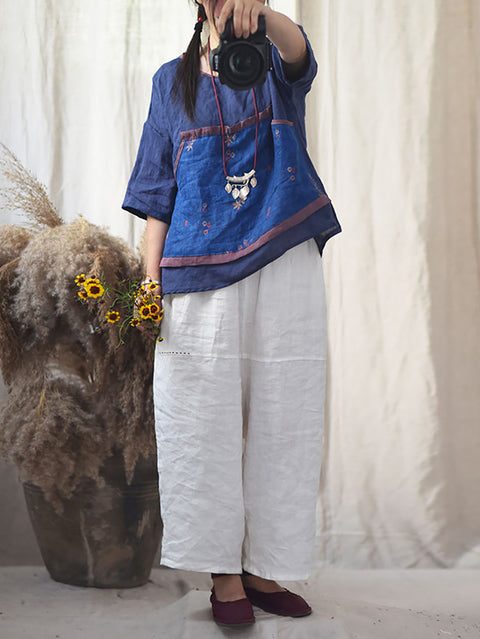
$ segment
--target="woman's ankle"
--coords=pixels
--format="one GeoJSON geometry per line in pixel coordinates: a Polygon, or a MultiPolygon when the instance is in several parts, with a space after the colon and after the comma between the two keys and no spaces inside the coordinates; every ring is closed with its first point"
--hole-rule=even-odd
{"type": "MultiPolygon", "coordinates": [[[[218,577],[212,575],[212,579],[217,599],[220,601],[232,601],[246,597],[240,573],[238,574],[229,574],[221,575],[220,573],[218,577]]],[[[214,575],[217,573],[211,573],[214,575]]]]}

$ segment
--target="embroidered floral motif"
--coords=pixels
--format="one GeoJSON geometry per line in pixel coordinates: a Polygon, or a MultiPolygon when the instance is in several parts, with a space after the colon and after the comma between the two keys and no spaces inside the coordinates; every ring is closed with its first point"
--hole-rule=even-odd
{"type": "MultiPolygon", "coordinates": [[[[239,244],[238,246],[238,250],[242,250],[244,248],[248,246],[252,243],[252,238],[248,239],[244,239],[243,241],[243,244],[239,244]]],[[[225,253],[229,253],[233,251],[228,251],[225,253]]]]}
{"type": "Polygon", "coordinates": [[[202,206],[202,212],[205,213],[207,212],[207,209],[208,207],[206,202],[204,202],[202,206]]]}
{"type": "Polygon", "coordinates": [[[275,129],[275,135],[276,139],[279,139],[280,137],[280,133],[279,129],[275,129]]]}
{"type": "Polygon", "coordinates": [[[237,212],[242,206],[244,201],[240,199],[238,199],[233,203],[233,207],[237,212]]]}
{"type": "Polygon", "coordinates": [[[227,150],[225,156],[226,162],[228,162],[233,158],[235,157],[235,153],[229,150],[227,150]]]}
{"type": "Polygon", "coordinates": [[[187,151],[191,151],[193,149],[193,145],[196,140],[197,139],[193,138],[187,141],[186,149],[187,151]]]}
{"type": "Polygon", "coordinates": [[[210,228],[211,224],[212,223],[205,221],[207,220],[203,220],[202,222],[202,226],[206,227],[208,227],[204,229],[203,234],[206,235],[208,234],[208,228],[210,228]]]}
{"type": "Polygon", "coordinates": [[[294,167],[288,167],[287,171],[291,173],[290,180],[293,181],[295,180],[295,176],[296,168],[294,167]]]}
{"type": "Polygon", "coordinates": [[[235,141],[237,137],[236,134],[232,134],[232,135],[227,134],[225,137],[225,143],[227,147],[228,147],[235,141]]]}

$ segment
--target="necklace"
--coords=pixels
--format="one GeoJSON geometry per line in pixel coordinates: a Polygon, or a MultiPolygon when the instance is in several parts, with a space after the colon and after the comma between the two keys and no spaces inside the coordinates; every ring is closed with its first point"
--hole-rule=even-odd
{"type": "Polygon", "coordinates": [[[234,200],[241,199],[243,204],[248,197],[251,188],[255,188],[257,184],[257,178],[255,177],[257,157],[258,139],[259,117],[255,92],[253,88],[251,89],[254,103],[256,128],[255,133],[255,148],[254,165],[252,170],[243,174],[243,176],[229,176],[226,169],[225,148],[226,141],[225,138],[225,128],[224,124],[212,69],[210,63],[210,38],[208,38],[208,57],[211,77],[220,119],[222,136],[222,144],[223,166],[226,179],[226,183],[225,188],[226,192],[231,194],[234,200]]]}

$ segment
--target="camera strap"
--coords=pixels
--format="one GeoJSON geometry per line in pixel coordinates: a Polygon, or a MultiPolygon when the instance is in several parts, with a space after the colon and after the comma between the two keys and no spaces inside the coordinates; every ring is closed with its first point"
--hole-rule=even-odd
{"type": "Polygon", "coordinates": [[[257,178],[255,177],[257,157],[258,140],[259,116],[255,92],[253,87],[251,88],[255,110],[255,121],[256,125],[255,134],[255,146],[254,165],[252,170],[242,176],[229,176],[226,168],[225,147],[226,142],[225,137],[225,129],[213,72],[210,63],[210,36],[208,39],[208,57],[211,77],[220,119],[222,136],[222,144],[223,166],[227,183],[225,187],[226,192],[231,194],[234,200],[240,198],[243,204],[247,198],[251,188],[255,188],[257,184],[257,178]]]}

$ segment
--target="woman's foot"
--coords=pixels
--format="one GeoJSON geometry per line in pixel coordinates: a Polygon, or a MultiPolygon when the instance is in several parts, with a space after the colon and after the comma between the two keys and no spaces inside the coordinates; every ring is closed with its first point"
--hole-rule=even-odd
{"type": "Polygon", "coordinates": [[[212,576],[212,580],[215,588],[215,595],[218,601],[224,602],[227,601],[235,601],[246,597],[242,582],[242,577],[238,574],[226,574],[219,576],[212,576]]]}
{"type": "Polygon", "coordinates": [[[242,581],[244,586],[266,593],[270,593],[274,592],[285,591],[286,589],[282,587],[275,581],[267,579],[261,578],[261,577],[244,572],[242,575],[242,581]]]}
{"type": "Polygon", "coordinates": [[[311,606],[299,595],[279,586],[275,581],[261,578],[257,576],[249,574],[243,570],[242,579],[244,587],[251,604],[271,613],[285,616],[298,617],[308,615],[312,613],[311,606]]]}

